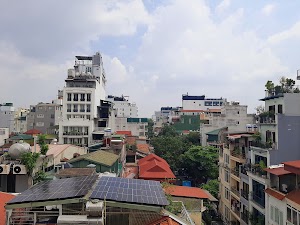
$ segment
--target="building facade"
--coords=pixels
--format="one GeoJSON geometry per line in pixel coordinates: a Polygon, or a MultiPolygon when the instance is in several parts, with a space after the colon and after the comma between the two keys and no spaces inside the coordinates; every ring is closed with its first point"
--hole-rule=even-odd
{"type": "Polygon", "coordinates": [[[182,95],[182,109],[185,110],[200,110],[215,109],[219,109],[225,104],[226,100],[227,99],[221,98],[206,98],[205,95],[199,96],[191,96],[187,94],[186,95],[182,95]]]}
{"type": "Polygon", "coordinates": [[[134,103],[130,103],[128,99],[123,96],[120,97],[109,95],[108,94],[107,101],[109,101],[112,103],[112,107],[115,112],[116,117],[124,117],[128,118],[132,117],[134,118],[138,117],[138,108],[136,104],[134,103]]]}
{"type": "Polygon", "coordinates": [[[0,104],[0,127],[3,128],[9,128],[9,132],[13,132],[14,126],[14,113],[15,109],[14,108],[13,103],[2,103],[4,104],[0,104]]]}
{"type": "Polygon", "coordinates": [[[297,199],[294,198],[295,194],[290,194],[291,190],[298,188],[297,175],[291,175],[283,169],[281,163],[290,160],[300,159],[299,143],[299,115],[300,111],[296,110],[300,107],[299,101],[300,97],[299,93],[282,93],[267,92],[266,97],[260,100],[265,102],[265,111],[258,114],[258,125],[259,132],[232,134],[227,135],[227,142],[220,151],[219,161],[220,167],[219,177],[220,181],[220,205],[219,209],[225,223],[230,224],[294,224],[298,224],[298,210],[297,199]],[[286,199],[292,199],[293,203],[289,200],[283,201],[282,192],[285,192],[286,199]]]}
{"type": "Polygon", "coordinates": [[[27,115],[29,114],[30,110],[25,108],[19,108],[15,111],[14,120],[14,127],[13,132],[16,133],[23,133],[27,131],[27,115]]]}
{"type": "Polygon", "coordinates": [[[27,116],[27,130],[34,129],[40,130],[43,134],[48,134],[52,133],[53,127],[58,125],[60,120],[62,119],[62,105],[55,104],[51,103],[37,103],[39,104],[30,106],[30,111],[27,116]]]}
{"type": "Polygon", "coordinates": [[[91,145],[93,142],[93,136],[98,137],[99,141],[104,134],[104,128],[107,127],[107,120],[102,120],[100,116],[103,102],[103,107],[106,107],[105,96],[106,79],[103,64],[102,57],[98,52],[92,56],[76,56],[74,68],[68,70],[68,78],[65,80],[66,84],[63,90],[63,107],[62,120],[59,124],[59,142],[67,144],[75,144],[87,146],[91,145]]]}

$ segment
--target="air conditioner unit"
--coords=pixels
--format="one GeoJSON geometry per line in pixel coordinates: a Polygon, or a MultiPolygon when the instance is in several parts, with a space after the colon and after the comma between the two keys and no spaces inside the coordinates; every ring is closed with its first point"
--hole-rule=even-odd
{"type": "Polygon", "coordinates": [[[94,199],[96,200],[88,201],[86,204],[86,212],[87,212],[89,216],[100,216],[100,217],[102,216],[102,212],[104,208],[103,209],[104,204],[103,201],[101,201],[94,199]]]}
{"type": "Polygon", "coordinates": [[[0,166],[0,174],[9,174],[10,172],[10,165],[2,164],[0,166]]]}
{"type": "Polygon", "coordinates": [[[25,166],[23,165],[13,165],[13,174],[19,174],[19,175],[23,174],[27,174],[27,171],[25,166]]]}

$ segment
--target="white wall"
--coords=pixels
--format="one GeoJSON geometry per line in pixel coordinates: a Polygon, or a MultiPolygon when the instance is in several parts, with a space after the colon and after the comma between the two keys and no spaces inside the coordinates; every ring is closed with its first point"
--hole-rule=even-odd
{"type": "Polygon", "coordinates": [[[220,109],[225,103],[225,99],[221,99],[223,100],[183,100],[182,103],[183,110],[207,110],[208,108],[211,109],[220,109]],[[222,105],[214,106],[214,104],[211,106],[209,106],[205,105],[205,102],[216,102],[220,103],[220,101],[222,105]]]}
{"type": "Polygon", "coordinates": [[[1,146],[5,143],[5,139],[9,138],[9,128],[0,128],[0,146],[1,146]]]}

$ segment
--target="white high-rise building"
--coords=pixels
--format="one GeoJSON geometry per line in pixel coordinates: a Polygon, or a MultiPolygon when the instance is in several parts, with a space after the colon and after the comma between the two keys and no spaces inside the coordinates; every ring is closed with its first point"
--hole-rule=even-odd
{"type": "Polygon", "coordinates": [[[98,52],[92,56],[76,56],[74,68],[68,70],[68,78],[65,80],[66,84],[63,90],[63,118],[59,125],[59,142],[62,143],[78,144],[79,145],[90,146],[95,138],[99,140],[100,136],[104,134],[104,129],[106,126],[106,120],[101,119],[101,102],[105,101],[106,92],[105,94],[106,80],[103,64],[102,57],[98,52]]]}
{"type": "Polygon", "coordinates": [[[2,103],[4,104],[0,104],[0,128],[9,128],[9,133],[13,132],[14,126],[14,113],[15,109],[14,108],[13,103],[2,103]]]}
{"type": "Polygon", "coordinates": [[[110,95],[108,95],[107,100],[108,101],[112,102],[112,107],[115,112],[115,115],[118,117],[125,117],[127,118],[138,117],[138,108],[136,104],[134,103],[130,103],[128,99],[127,99],[123,96],[119,97],[110,95]]]}

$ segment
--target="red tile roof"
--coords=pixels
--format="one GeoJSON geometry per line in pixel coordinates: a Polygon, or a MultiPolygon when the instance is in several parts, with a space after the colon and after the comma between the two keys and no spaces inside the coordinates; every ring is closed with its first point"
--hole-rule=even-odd
{"type": "Polygon", "coordinates": [[[171,170],[167,162],[161,158],[154,154],[151,154],[138,161],[139,169],[139,178],[148,179],[172,179],[176,178],[175,176],[171,170]]]}
{"type": "Polygon", "coordinates": [[[269,168],[263,169],[266,171],[270,173],[278,176],[292,173],[284,169],[284,167],[277,167],[279,168],[275,168],[273,169],[269,168]]]}
{"type": "Polygon", "coordinates": [[[181,224],[171,218],[167,216],[165,216],[155,221],[148,224],[149,225],[177,225],[181,224]]]}
{"type": "Polygon", "coordinates": [[[34,135],[42,134],[43,133],[39,130],[35,129],[31,129],[27,131],[23,134],[34,135]]]}
{"type": "Polygon", "coordinates": [[[208,199],[209,197],[205,191],[200,188],[194,187],[180,186],[172,185],[166,188],[165,187],[165,192],[173,196],[183,197],[194,198],[204,199],[208,199]]]}
{"type": "Polygon", "coordinates": [[[130,131],[116,131],[115,134],[120,135],[126,135],[131,136],[132,134],[132,132],[130,131]]]}
{"type": "Polygon", "coordinates": [[[266,192],[269,196],[270,195],[275,198],[279,200],[283,200],[285,198],[285,194],[279,192],[273,189],[268,188],[265,190],[265,194],[266,192]]]}
{"type": "Polygon", "coordinates": [[[160,162],[162,162],[169,166],[167,162],[165,160],[158,156],[154,154],[151,154],[139,160],[138,164],[141,165],[142,165],[149,162],[153,161],[154,159],[160,162]]]}
{"type": "Polygon", "coordinates": [[[126,143],[130,145],[135,145],[136,143],[136,141],[137,137],[133,136],[127,136],[126,139],[126,143]]]}
{"type": "Polygon", "coordinates": [[[300,205],[300,190],[294,189],[296,190],[294,190],[290,192],[286,195],[286,198],[294,202],[299,205],[300,205]]]}
{"type": "Polygon", "coordinates": [[[5,225],[6,217],[6,211],[4,207],[5,207],[6,203],[15,197],[16,196],[8,193],[2,192],[0,192],[0,225],[5,225]]]}
{"type": "Polygon", "coordinates": [[[297,168],[300,168],[300,160],[294,160],[296,161],[291,161],[285,162],[282,164],[289,166],[297,168]]]}
{"type": "Polygon", "coordinates": [[[150,152],[150,148],[149,144],[137,144],[136,147],[137,145],[137,150],[146,154],[149,154],[150,152]]]}

